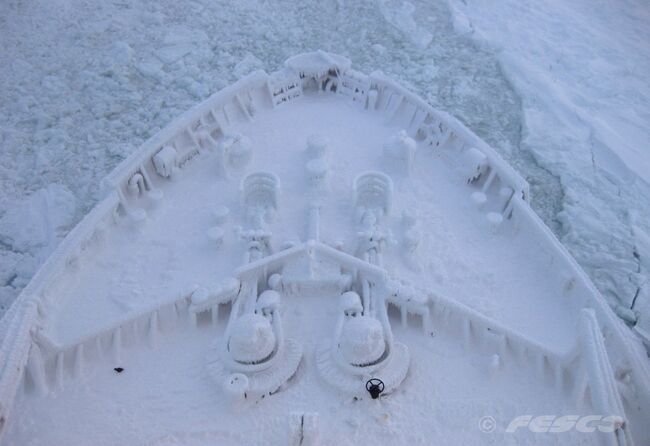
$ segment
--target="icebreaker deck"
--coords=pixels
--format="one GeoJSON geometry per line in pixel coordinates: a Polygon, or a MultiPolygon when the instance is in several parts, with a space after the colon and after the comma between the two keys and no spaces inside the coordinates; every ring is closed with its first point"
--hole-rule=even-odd
{"type": "MultiPolygon", "coordinates": [[[[432,287],[512,327],[554,350],[562,351],[570,347],[564,340],[573,332],[577,308],[572,310],[561,281],[546,280],[554,272],[534,239],[518,235],[516,227],[505,227],[493,234],[485,210],[480,209],[469,199],[473,189],[466,187],[461,167],[449,155],[424,148],[416,152],[411,175],[395,177],[394,203],[385,227],[392,234],[384,255],[387,270],[424,288],[432,287]],[[416,226],[422,237],[416,252],[409,255],[403,250],[404,225],[402,221],[404,212],[417,214],[416,226]],[[547,330],[548,321],[537,317],[540,313],[553,315],[554,330],[547,330]]],[[[165,198],[147,210],[147,219],[134,225],[127,221],[110,229],[83,262],[83,267],[61,277],[55,287],[66,291],[57,296],[57,306],[46,316],[49,322],[45,332],[53,341],[66,343],[110,324],[114,319],[191,291],[193,285],[213,286],[230,275],[243,261],[245,250],[233,228],[245,225],[239,187],[243,174],[231,174],[226,178],[218,178],[214,153],[205,151],[192,160],[172,181],[158,186],[165,198]],[[216,224],[213,213],[220,204],[231,210],[223,242],[218,249],[205,233],[216,224]]],[[[382,171],[388,167],[382,156],[382,146],[401,130],[400,126],[385,123],[382,114],[365,112],[358,104],[338,95],[314,95],[300,97],[279,111],[272,109],[259,111],[252,122],[242,122],[229,128],[250,138],[255,149],[250,171],[270,170],[281,179],[281,193],[276,218],[269,226],[278,250],[284,242],[299,242],[309,239],[309,211],[313,198],[309,191],[307,141],[311,134],[327,134],[330,170],[328,194],[321,199],[320,240],[331,245],[340,242],[349,253],[356,249],[357,227],[355,221],[352,183],[356,175],[365,171],[382,171]]]]}
{"type": "Polygon", "coordinates": [[[148,141],[105,180],[111,192],[71,233],[0,324],[4,365],[0,370],[0,426],[3,444],[123,444],[390,444],[558,442],[569,444],[628,444],[650,438],[642,416],[650,401],[646,357],[580,269],[529,207],[527,183],[489,147],[453,118],[434,109],[378,72],[368,75],[352,70],[349,59],[316,51],[289,59],[284,69],[273,73],[255,72],[198,105],[148,141]],[[525,414],[598,415],[610,417],[601,432],[535,433],[526,427],[509,430],[510,421],[525,414]]]}

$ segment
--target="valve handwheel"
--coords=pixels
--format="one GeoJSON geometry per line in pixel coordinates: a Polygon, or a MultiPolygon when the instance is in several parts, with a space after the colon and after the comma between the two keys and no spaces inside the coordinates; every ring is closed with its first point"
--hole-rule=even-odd
{"type": "Polygon", "coordinates": [[[377,378],[370,378],[366,383],[366,389],[370,394],[373,399],[377,399],[382,392],[383,392],[385,387],[384,382],[377,378]]]}

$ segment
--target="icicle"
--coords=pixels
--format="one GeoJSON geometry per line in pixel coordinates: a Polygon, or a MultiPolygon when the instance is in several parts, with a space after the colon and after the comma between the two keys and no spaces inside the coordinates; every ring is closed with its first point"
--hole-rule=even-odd
{"type": "Polygon", "coordinates": [[[398,97],[397,101],[391,101],[390,106],[390,108],[387,107],[386,112],[387,119],[386,120],[387,123],[391,122],[397,115],[399,110],[402,105],[404,101],[404,97],[400,95],[398,95],[398,97]]]}
{"type": "Polygon", "coordinates": [[[537,370],[541,379],[545,378],[545,355],[540,353],[537,355],[536,362],[537,370]]]}
{"type": "Polygon", "coordinates": [[[366,315],[372,314],[370,312],[370,293],[369,282],[364,278],[360,280],[362,280],[362,296],[363,314],[366,315]]]}
{"type": "Polygon", "coordinates": [[[58,390],[63,389],[64,375],[64,351],[58,352],[56,357],[55,374],[55,384],[58,390]]]}
{"type": "Polygon", "coordinates": [[[557,387],[560,391],[562,391],[564,387],[564,369],[561,363],[558,361],[556,364],[554,371],[555,381],[555,383],[557,387]]]}
{"type": "Polygon", "coordinates": [[[162,190],[155,188],[146,169],[142,165],[138,167],[140,167],[140,171],[144,178],[145,184],[148,188],[147,193],[148,197],[149,197],[155,201],[159,201],[163,198],[163,194],[162,190]]]}
{"type": "Polygon", "coordinates": [[[522,360],[525,360],[525,346],[523,345],[518,341],[513,344],[513,350],[514,354],[522,360]]]}
{"type": "Polygon", "coordinates": [[[211,318],[213,325],[217,325],[218,324],[219,314],[219,305],[218,303],[214,305],[213,305],[211,309],[211,318]]]}
{"type": "Polygon", "coordinates": [[[303,414],[301,413],[295,412],[290,414],[289,419],[289,446],[301,446],[303,443],[304,434],[303,433],[303,414]]]}
{"type": "Polygon", "coordinates": [[[319,225],[320,227],[320,209],[318,205],[311,205],[309,213],[309,240],[319,241],[320,230],[319,225]]]}
{"type": "Polygon", "coordinates": [[[428,115],[427,111],[423,110],[418,107],[415,112],[411,121],[409,128],[411,134],[415,134],[425,121],[428,115]]]}
{"type": "Polygon", "coordinates": [[[102,347],[101,339],[101,335],[97,335],[95,338],[95,346],[97,353],[97,358],[102,358],[104,353],[102,347]]]}
{"type": "Polygon", "coordinates": [[[119,325],[114,331],[112,337],[112,350],[113,360],[117,362],[121,361],[122,337],[122,329],[119,325]]]}
{"type": "Polygon", "coordinates": [[[431,332],[430,328],[431,324],[431,320],[430,311],[429,312],[428,308],[426,312],[422,314],[422,324],[423,330],[425,334],[429,334],[431,332]]]}
{"type": "Polygon", "coordinates": [[[369,91],[368,92],[368,96],[367,109],[372,111],[376,109],[378,96],[378,91],[376,90],[371,90],[369,91]]]}
{"type": "Polygon", "coordinates": [[[505,356],[506,353],[508,348],[508,343],[509,341],[506,334],[503,334],[499,342],[499,343],[498,347],[500,356],[505,356]]]}
{"type": "Polygon", "coordinates": [[[84,355],[83,351],[84,349],[83,344],[76,345],[74,356],[74,374],[73,372],[75,378],[79,378],[83,376],[84,372],[84,355]]]}
{"type": "Polygon", "coordinates": [[[468,319],[464,319],[462,323],[463,336],[463,340],[466,345],[469,345],[471,340],[471,321],[468,319]]]}
{"type": "Polygon", "coordinates": [[[586,395],[587,390],[588,386],[588,379],[586,373],[583,371],[580,376],[576,379],[576,383],[574,387],[573,394],[573,401],[578,405],[582,403],[586,395]]]}
{"type": "Polygon", "coordinates": [[[145,332],[144,325],[142,325],[142,317],[137,318],[139,319],[135,319],[131,322],[128,322],[122,326],[122,332],[123,338],[129,339],[128,332],[131,331],[131,339],[136,340],[145,332]],[[142,333],[139,332],[140,329],[142,329],[142,333]]]}
{"type": "Polygon", "coordinates": [[[28,360],[27,368],[34,383],[37,394],[42,396],[47,394],[48,388],[45,374],[45,370],[43,361],[40,350],[36,344],[32,344],[28,360]]]}
{"type": "Polygon", "coordinates": [[[151,314],[149,325],[149,329],[148,338],[150,346],[153,347],[157,344],[158,332],[159,332],[158,323],[158,309],[151,314]]]}
{"type": "Polygon", "coordinates": [[[169,307],[170,318],[171,328],[175,328],[177,325],[179,320],[179,316],[177,306],[176,308],[176,303],[172,303],[169,307]]]}
{"type": "Polygon", "coordinates": [[[248,121],[252,121],[252,117],[246,106],[244,104],[239,94],[235,94],[235,96],[236,102],[248,121]]]}

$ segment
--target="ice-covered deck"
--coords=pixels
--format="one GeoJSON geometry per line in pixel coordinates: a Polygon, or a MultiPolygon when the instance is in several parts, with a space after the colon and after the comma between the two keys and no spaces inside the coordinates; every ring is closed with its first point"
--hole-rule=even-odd
{"type": "MultiPolygon", "coordinates": [[[[496,234],[491,231],[485,212],[476,207],[455,153],[430,149],[422,144],[416,149],[411,178],[395,176],[394,206],[387,221],[395,242],[388,246],[384,261],[385,268],[423,288],[430,288],[466,304],[552,350],[567,352],[574,344],[578,306],[566,294],[566,277],[559,277],[544,250],[522,225],[506,220],[496,234]],[[402,211],[417,213],[422,236],[415,263],[405,261],[401,247],[402,211]]],[[[245,226],[239,188],[242,174],[232,173],[228,179],[217,177],[217,162],[211,152],[203,152],[189,162],[172,181],[160,186],[165,199],[151,204],[146,221],[133,223],[125,219],[104,228],[102,240],[86,250],[70,270],[45,293],[55,303],[45,314],[45,335],[57,343],[67,344],[131,313],[176,299],[197,285],[211,287],[230,275],[243,261],[244,245],[235,233],[235,225],[245,226]],[[214,210],[221,204],[231,209],[222,246],[218,249],[205,233],[215,225],[214,210]]],[[[385,116],[362,108],[338,95],[312,94],[295,99],[280,109],[259,110],[252,122],[239,122],[228,129],[251,138],[254,158],[247,171],[268,170],[280,177],[282,191],[275,223],[271,226],[273,247],[277,251],[285,241],[307,239],[309,207],[306,143],[311,134],[327,136],[331,172],[330,189],[321,209],[321,240],[326,243],[343,242],[344,251],[353,252],[356,244],[352,181],[361,171],[386,169],[381,147],[402,129],[385,123],[385,116]]]]}
{"type": "MultiPolygon", "coordinates": [[[[530,429],[503,436],[505,424],[521,413],[613,414],[611,429],[602,439],[630,442],[631,428],[643,435],[648,371],[640,353],[579,268],[527,206],[528,185],[494,151],[453,118],[435,110],[382,75],[357,73],[347,65],[326,70],[286,69],[270,74],[255,72],[207,99],[158,133],[122,163],[105,181],[114,191],[74,229],[26,289],[0,330],[6,335],[1,347],[8,360],[0,370],[0,395],[10,406],[0,405],[0,435],[20,444],[86,443],[89,437],[111,444],[270,443],[314,444],[314,435],[322,435],[323,444],[356,441],[428,443],[434,438],[472,443],[529,441],[530,429]],[[491,438],[483,437],[477,418],[488,415],[498,422],[491,438]]],[[[331,55],[316,51],[292,60],[331,62],[331,55]]],[[[575,443],[594,440],[572,432],[561,438],[575,443]]],[[[554,442],[556,438],[541,436],[533,440],[554,442]]]]}
{"type": "MultiPolygon", "coordinates": [[[[549,376],[540,376],[533,362],[494,364],[491,353],[475,342],[463,346],[458,337],[436,330],[434,336],[425,336],[418,327],[401,328],[398,319],[392,319],[396,339],[408,345],[412,356],[409,375],[396,392],[380,400],[342,398],[317,374],[314,350],[319,342],[330,337],[337,313],[337,295],[292,295],[283,299],[285,330],[288,336],[301,340],[304,350],[301,367],[283,390],[258,402],[247,401],[232,406],[220,388],[206,373],[206,352],[223,334],[226,317],[213,325],[207,321],[192,329],[185,318],[173,329],[157,337],[153,349],[144,341],[123,349],[121,361],[106,359],[94,361],[81,378],[64,380],[63,390],[53,390],[46,399],[31,393],[21,395],[16,403],[14,419],[5,437],[8,444],[66,446],[93,444],[166,445],[230,445],[289,444],[291,413],[318,413],[318,431],[321,445],[386,444],[430,445],[435,443],[454,444],[520,444],[534,441],[538,444],[557,444],[557,434],[533,434],[527,428],[505,434],[506,425],[517,415],[554,413],[582,414],[594,409],[575,406],[568,384],[557,386],[549,376]],[[495,432],[485,433],[479,427],[479,419],[491,415],[497,422],[495,432]],[[112,369],[118,366],[125,370],[118,374],[112,369]]],[[[575,431],[563,433],[561,439],[568,444],[586,444],[594,438],[575,431]]]]}

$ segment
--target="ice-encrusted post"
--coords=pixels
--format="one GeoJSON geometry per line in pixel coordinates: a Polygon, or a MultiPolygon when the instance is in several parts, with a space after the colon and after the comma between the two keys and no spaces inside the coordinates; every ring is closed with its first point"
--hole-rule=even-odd
{"type": "Polygon", "coordinates": [[[514,191],[511,187],[505,186],[500,188],[499,192],[499,196],[501,212],[506,217],[510,212],[512,208],[512,198],[514,195],[514,191]]]}
{"type": "Polygon", "coordinates": [[[409,125],[409,131],[413,134],[417,133],[418,129],[420,129],[422,125],[427,119],[429,116],[429,112],[426,110],[416,106],[415,111],[409,125]]]}
{"type": "Polygon", "coordinates": [[[213,325],[217,325],[218,324],[219,316],[219,303],[215,303],[215,304],[211,306],[211,321],[213,325]]]}
{"type": "Polygon", "coordinates": [[[604,414],[613,420],[614,434],[619,444],[632,444],[632,438],[626,426],[626,415],[612,367],[605,345],[603,336],[594,309],[584,309],[580,312],[578,324],[578,337],[585,370],[584,377],[589,388],[592,403],[598,414],[604,414]]]}
{"type": "Polygon", "coordinates": [[[489,173],[487,178],[481,189],[482,192],[486,193],[496,176],[496,170],[494,169],[490,169],[490,173],[489,173]]]}
{"type": "Polygon", "coordinates": [[[370,315],[370,285],[368,280],[362,277],[362,291],[363,315],[370,315]]]}
{"type": "Polygon", "coordinates": [[[307,154],[313,158],[309,161],[306,166],[310,184],[312,198],[309,207],[309,219],[308,240],[320,241],[320,210],[322,199],[327,192],[328,187],[327,184],[329,173],[329,168],[326,160],[328,140],[319,135],[311,135],[307,141],[307,154]]]}
{"type": "Polygon", "coordinates": [[[309,240],[319,241],[320,231],[320,206],[316,203],[311,203],[309,211],[309,240]]]}
{"type": "Polygon", "coordinates": [[[389,123],[394,119],[398,111],[405,99],[404,96],[396,92],[391,95],[385,108],[386,122],[389,123]]]}
{"type": "Polygon", "coordinates": [[[48,389],[43,359],[39,347],[34,343],[32,343],[28,359],[27,369],[32,379],[36,391],[38,395],[47,395],[48,389]]]}
{"type": "Polygon", "coordinates": [[[244,104],[241,98],[238,93],[236,95],[235,93],[235,98],[236,102],[244,115],[249,122],[252,121],[252,117],[248,109],[244,104]]]}
{"type": "Polygon", "coordinates": [[[163,196],[162,190],[156,188],[153,183],[149,174],[143,165],[139,166],[141,174],[143,175],[145,181],[145,185],[147,188],[147,193],[149,197],[155,201],[161,200],[163,196]]]}
{"type": "Polygon", "coordinates": [[[153,156],[152,161],[158,175],[164,178],[172,178],[177,167],[177,163],[178,153],[174,147],[170,145],[165,145],[153,156]]]}

